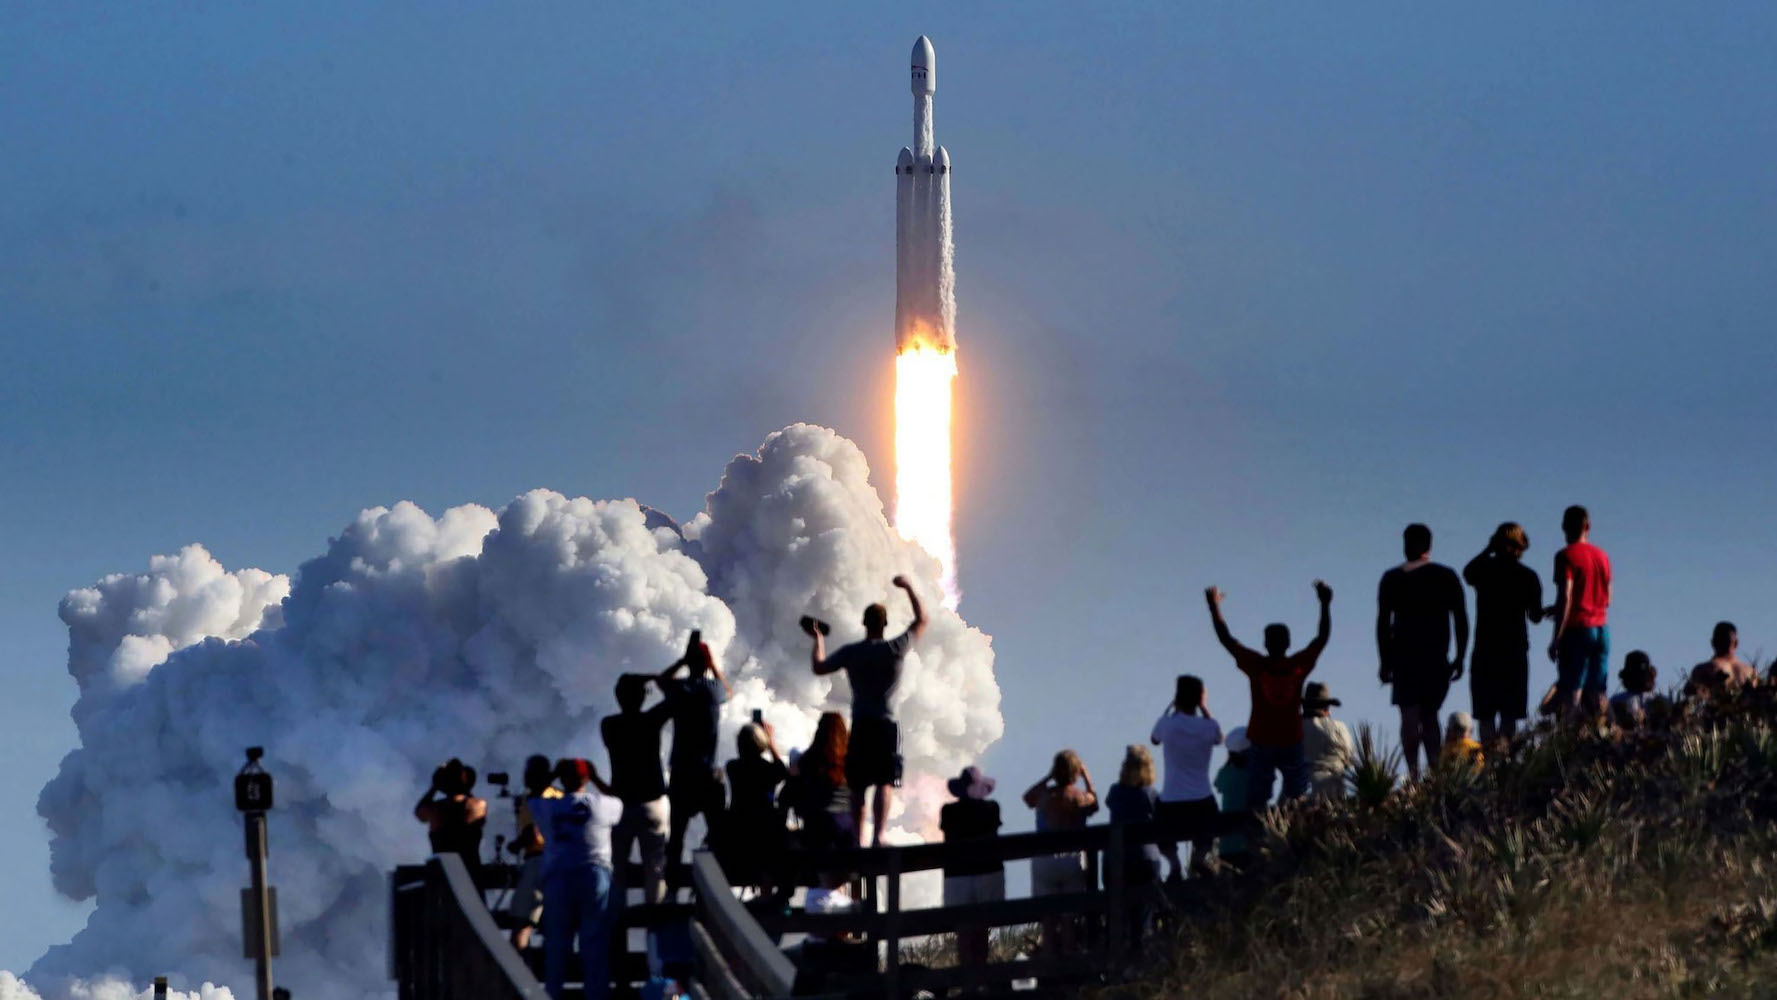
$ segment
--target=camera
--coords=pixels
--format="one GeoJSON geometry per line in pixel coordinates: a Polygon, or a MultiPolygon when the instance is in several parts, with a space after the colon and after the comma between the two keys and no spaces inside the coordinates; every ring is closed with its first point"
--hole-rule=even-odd
{"type": "Polygon", "coordinates": [[[808,635],[813,636],[817,629],[822,636],[830,635],[830,624],[810,616],[804,615],[799,622],[800,628],[808,635]]]}
{"type": "Polygon", "coordinates": [[[509,772],[490,772],[486,777],[487,782],[492,785],[499,786],[503,788],[510,784],[509,772]]]}

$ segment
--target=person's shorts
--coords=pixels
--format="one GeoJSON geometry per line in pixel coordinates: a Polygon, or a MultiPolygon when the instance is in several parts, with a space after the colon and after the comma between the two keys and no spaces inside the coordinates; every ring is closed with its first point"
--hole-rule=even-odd
{"type": "Polygon", "coordinates": [[[508,914],[520,924],[533,927],[539,926],[542,918],[543,900],[543,858],[539,856],[527,859],[521,864],[518,878],[507,907],[508,914]]]}
{"type": "Polygon", "coordinates": [[[668,797],[672,814],[688,823],[692,816],[702,814],[708,816],[721,813],[725,806],[725,788],[720,770],[698,763],[673,765],[669,782],[668,797]]]}
{"type": "Polygon", "coordinates": [[[1474,717],[1485,719],[1496,716],[1506,720],[1516,721],[1527,718],[1529,673],[1529,651],[1521,649],[1501,651],[1478,647],[1473,656],[1470,677],[1471,697],[1474,717]]]}
{"type": "Polygon", "coordinates": [[[1404,660],[1396,665],[1393,672],[1391,704],[1402,707],[1414,707],[1435,712],[1440,709],[1448,694],[1453,666],[1440,658],[1404,660]]]}
{"type": "Polygon", "coordinates": [[[1557,650],[1558,692],[1570,698],[1576,690],[1591,695],[1604,695],[1608,689],[1609,632],[1606,626],[1590,628],[1572,628],[1565,633],[1557,650]]]}
{"type": "Polygon", "coordinates": [[[901,786],[903,759],[900,753],[898,724],[892,720],[868,717],[854,719],[845,764],[847,784],[855,792],[874,786],[901,786]]]}
{"type": "Polygon", "coordinates": [[[1076,893],[1088,891],[1087,869],[1084,855],[1080,853],[1038,856],[1031,860],[1031,892],[1032,896],[1076,893]]]}
{"type": "Polygon", "coordinates": [[[947,907],[980,903],[1002,902],[1005,898],[1005,878],[1003,869],[994,872],[971,875],[945,876],[943,886],[943,905],[947,907]]]}
{"type": "Polygon", "coordinates": [[[1215,838],[1220,822],[1220,811],[1214,796],[1185,801],[1162,801],[1157,804],[1155,818],[1167,844],[1183,841],[1198,844],[1207,844],[1215,838]]]}

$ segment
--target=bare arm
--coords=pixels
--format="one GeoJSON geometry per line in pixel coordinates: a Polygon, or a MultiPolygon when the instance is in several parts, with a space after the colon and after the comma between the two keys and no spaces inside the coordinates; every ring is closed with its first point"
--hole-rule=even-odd
{"type": "Polygon", "coordinates": [[[1453,592],[1453,613],[1456,643],[1456,656],[1451,677],[1453,681],[1461,677],[1470,639],[1470,623],[1466,608],[1465,594],[1459,581],[1452,580],[1453,592]]]}
{"type": "Polygon", "coordinates": [[[920,600],[909,580],[904,576],[896,576],[892,583],[906,593],[913,613],[913,621],[911,625],[911,630],[916,638],[923,634],[928,622],[920,600]]]}
{"type": "Polygon", "coordinates": [[[1034,809],[1038,807],[1042,799],[1043,794],[1049,783],[1049,777],[1046,775],[1027,790],[1023,795],[1023,800],[1026,805],[1034,809]]]}
{"type": "Polygon", "coordinates": [[[1226,624],[1221,612],[1221,603],[1226,596],[1222,591],[1213,586],[1206,589],[1205,597],[1212,619],[1212,623],[1216,637],[1225,650],[1236,658],[1237,663],[1241,662],[1243,657],[1251,654],[1232,635],[1226,624]]]}
{"type": "Polygon", "coordinates": [[[833,662],[827,658],[825,648],[824,637],[818,628],[812,630],[811,665],[814,674],[818,676],[830,674],[839,669],[839,665],[833,662]]]}
{"type": "Polygon", "coordinates": [[[1562,580],[1559,595],[1555,609],[1556,625],[1549,649],[1550,660],[1558,659],[1558,648],[1571,619],[1573,603],[1573,587],[1571,575],[1562,580]]]}
{"type": "Polygon", "coordinates": [[[435,815],[435,797],[438,788],[434,784],[426,791],[418,801],[414,809],[414,815],[417,820],[429,824],[433,822],[435,815]]]}
{"type": "Polygon", "coordinates": [[[1317,658],[1330,639],[1331,620],[1330,615],[1330,605],[1333,595],[1332,589],[1321,580],[1315,580],[1313,584],[1319,606],[1317,632],[1309,647],[1317,658]]]}
{"type": "Polygon", "coordinates": [[[1384,682],[1388,682],[1388,666],[1392,627],[1392,606],[1391,597],[1387,583],[1388,578],[1386,574],[1378,588],[1377,606],[1378,610],[1375,628],[1378,656],[1383,666],[1384,682]]]}

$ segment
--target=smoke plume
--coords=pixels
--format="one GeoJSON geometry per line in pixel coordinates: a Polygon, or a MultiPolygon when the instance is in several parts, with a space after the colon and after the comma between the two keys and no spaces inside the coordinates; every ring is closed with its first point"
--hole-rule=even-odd
{"type": "Polygon", "coordinates": [[[27,974],[37,989],[98,998],[83,978],[109,974],[134,982],[174,971],[177,984],[245,982],[249,968],[240,957],[238,892],[247,875],[229,784],[247,745],[263,745],[277,787],[269,856],[283,937],[277,975],[300,995],[347,998],[386,995],[387,871],[427,854],[426,836],[409,811],[439,761],[458,755],[483,770],[516,770],[530,752],[604,757],[596,732],[619,672],[658,669],[677,657],[690,630],[700,628],[736,686],[724,713],[725,739],[759,707],[791,747],[805,742],[820,711],[848,704],[844,678],[814,678],[796,619],[805,612],[831,620],[837,641],[860,637],[862,608],[888,600],[895,628],[909,618],[888,580],[905,572],[926,597],[932,624],[908,662],[899,703],[912,793],[898,821],[905,831],[929,830],[938,804],[929,791],[1002,734],[990,639],[939,605],[939,565],[890,529],[859,448],[827,429],[795,424],[730,463],[718,487],[684,528],[632,500],[593,501],[535,489],[496,511],[469,504],[433,516],[408,502],[365,510],[291,579],[255,570],[227,571],[198,545],[151,561],[147,574],[113,576],[64,600],[80,741],[38,802],[52,833],[52,875],[59,892],[97,905],[73,941],[50,949],[27,974]]]}

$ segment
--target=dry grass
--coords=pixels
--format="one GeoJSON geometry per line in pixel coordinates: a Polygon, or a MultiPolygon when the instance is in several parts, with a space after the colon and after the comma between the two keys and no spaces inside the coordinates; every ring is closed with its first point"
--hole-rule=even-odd
{"type": "MultiPolygon", "coordinates": [[[[1264,857],[1256,871],[1205,881],[1175,936],[1153,950],[1145,975],[1133,984],[1099,992],[1103,997],[1286,998],[1290,1000],[1391,1000],[1401,998],[1777,996],[1777,705],[1761,691],[1704,719],[1673,718],[1631,737],[1540,731],[1480,769],[1443,770],[1417,785],[1381,791],[1371,761],[1359,761],[1352,778],[1370,794],[1333,804],[1303,804],[1276,816],[1258,840],[1264,857]]],[[[1387,755],[1369,740],[1372,758],[1387,755]]]]}

